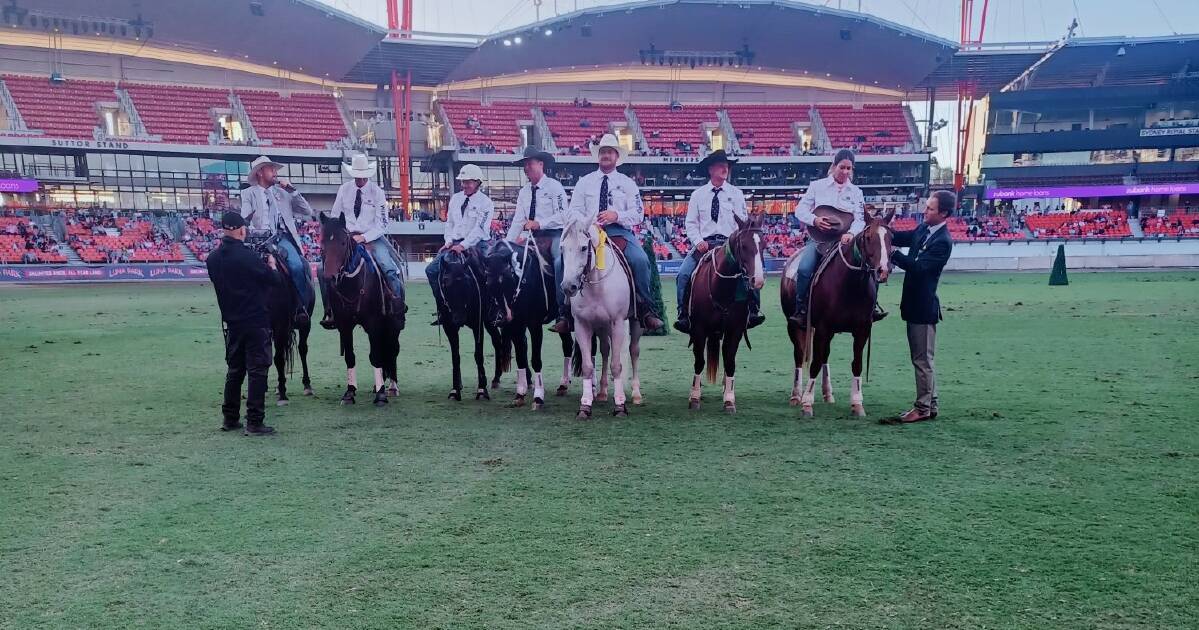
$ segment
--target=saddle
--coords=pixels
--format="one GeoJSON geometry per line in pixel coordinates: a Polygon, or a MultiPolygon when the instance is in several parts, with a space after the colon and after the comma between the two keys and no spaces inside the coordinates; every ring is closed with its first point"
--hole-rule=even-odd
{"type": "Polygon", "coordinates": [[[597,264],[609,254],[611,254],[612,259],[616,260],[625,273],[631,296],[628,317],[635,322],[638,318],[637,303],[637,294],[633,276],[633,272],[624,253],[624,249],[628,246],[628,240],[622,236],[611,236],[601,229],[601,246],[596,251],[596,260],[597,264]],[[601,253],[602,249],[607,251],[601,253]]]}

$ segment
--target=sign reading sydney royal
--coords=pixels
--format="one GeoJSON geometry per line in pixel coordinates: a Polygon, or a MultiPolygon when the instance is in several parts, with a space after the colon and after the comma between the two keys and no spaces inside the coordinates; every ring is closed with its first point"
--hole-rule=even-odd
{"type": "Polygon", "coordinates": [[[0,193],[25,193],[36,192],[38,189],[38,180],[34,179],[0,179],[0,193]]]}
{"type": "Polygon", "coordinates": [[[992,200],[1034,199],[1041,198],[1078,198],[1194,194],[1199,194],[1199,182],[1194,183],[1173,183],[1093,186],[1039,187],[1004,188],[990,188],[985,193],[985,198],[992,200]]]}
{"type": "Polygon", "coordinates": [[[1199,127],[1188,126],[1186,127],[1175,127],[1153,128],[1141,129],[1139,133],[1140,137],[1157,137],[1168,136],[1191,135],[1199,134],[1199,127]]]}

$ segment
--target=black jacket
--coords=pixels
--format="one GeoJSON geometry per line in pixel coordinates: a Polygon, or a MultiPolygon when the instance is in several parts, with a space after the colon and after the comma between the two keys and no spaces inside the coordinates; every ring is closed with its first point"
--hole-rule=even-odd
{"type": "Polygon", "coordinates": [[[206,265],[217,296],[222,318],[230,327],[269,327],[269,289],[279,281],[279,275],[271,270],[261,258],[239,240],[225,236],[218,247],[209,255],[206,265]]]}
{"type": "Polygon", "coordinates": [[[942,318],[937,288],[942,271],[952,253],[952,240],[947,226],[940,228],[930,236],[928,227],[922,224],[912,231],[898,231],[893,234],[893,244],[898,247],[909,247],[909,253],[893,252],[892,259],[895,264],[906,271],[903,283],[901,306],[901,315],[904,321],[915,324],[937,324],[942,318]]]}

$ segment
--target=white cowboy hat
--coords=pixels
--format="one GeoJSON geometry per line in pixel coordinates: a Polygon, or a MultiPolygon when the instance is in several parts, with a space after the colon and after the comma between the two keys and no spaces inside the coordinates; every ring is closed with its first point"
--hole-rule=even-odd
{"type": "Polygon", "coordinates": [[[376,173],[377,162],[369,160],[368,156],[364,154],[355,154],[350,164],[342,164],[343,168],[348,175],[353,178],[372,178],[376,173]]]}
{"type": "Polygon", "coordinates": [[[483,173],[479,166],[472,164],[465,164],[455,178],[460,181],[469,180],[478,180],[481,184],[484,180],[483,173]]]}
{"type": "Polygon", "coordinates": [[[274,162],[264,155],[258,157],[251,163],[249,172],[246,176],[246,182],[253,182],[256,174],[258,170],[265,166],[272,166],[277,169],[284,168],[283,164],[274,162]]]}
{"type": "Polygon", "coordinates": [[[604,135],[599,142],[591,146],[592,157],[598,160],[599,153],[601,149],[606,147],[615,149],[618,153],[617,163],[622,163],[627,156],[627,151],[619,142],[615,135],[610,133],[604,135]]]}

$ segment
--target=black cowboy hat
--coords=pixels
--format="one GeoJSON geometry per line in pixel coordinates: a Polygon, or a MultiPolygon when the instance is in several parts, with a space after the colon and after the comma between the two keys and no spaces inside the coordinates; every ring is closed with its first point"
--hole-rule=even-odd
{"type": "Polygon", "coordinates": [[[697,172],[705,178],[708,174],[708,168],[713,164],[722,162],[730,165],[730,167],[737,164],[738,160],[730,158],[725,151],[721,149],[712,152],[697,164],[697,172]]]}
{"type": "Polygon", "coordinates": [[[514,162],[515,165],[522,166],[530,159],[535,159],[541,161],[544,165],[549,166],[553,165],[555,161],[554,155],[530,146],[525,149],[521,158],[514,162]]]}

